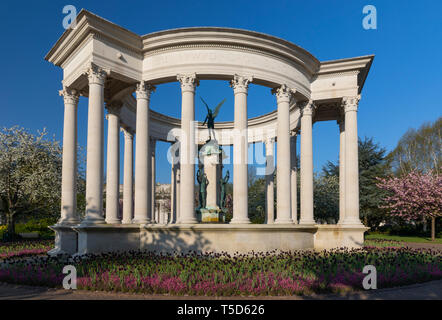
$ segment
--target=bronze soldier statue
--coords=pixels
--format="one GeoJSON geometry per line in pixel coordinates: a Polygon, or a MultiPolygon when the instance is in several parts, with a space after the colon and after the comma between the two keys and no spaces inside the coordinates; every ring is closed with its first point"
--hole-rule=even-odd
{"type": "Polygon", "coordinates": [[[220,195],[220,205],[221,209],[223,209],[225,208],[226,192],[226,184],[228,183],[229,177],[229,172],[227,169],[226,175],[225,177],[220,179],[221,190],[220,195]]]}
{"type": "Polygon", "coordinates": [[[199,184],[199,208],[197,209],[201,209],[206,207],[207,191],[207,186],[209,183],[207,176],[204,172],[199,169],[197,172],[197,180],[199,184]]]}

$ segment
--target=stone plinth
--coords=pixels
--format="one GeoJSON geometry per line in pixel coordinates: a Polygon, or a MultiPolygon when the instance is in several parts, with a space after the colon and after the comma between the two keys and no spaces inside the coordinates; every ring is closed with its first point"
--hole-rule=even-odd
{"type": "Polygon", "coordinates": [[[203,224],[158,225],[150,224],[143,225],[135,224],[125,224],[115,225],[99,224],[87,226],[79,225],[70,227],[64,226],[59,228],[51,227],[57,232],[57,236],[69,237],[70,241],[64,242],[64,247],[57,247],[49,253],[53,255],[61,253],[78,254],[96,253],[133,250],[147,250],[159,253],[174,252],[183,253],[194,250],[198,252],[226,252],[231,253],[265,252],[273,250],[287,251],[291,250],[310,249],[320,250],[344,247],[355,248],[362,247],[364,239],[363,235],[367,228],[356,226],[328,225],[264,224],[203,224]]]}
{"type": "Polygon", "coordinates": [[[67,254],[71,255],[76,253],[78,250],[77,244],[78,242],[78,234],[73,228],[74,225],[62,224],[58,224],[48,227],[55,232],[55,244],[53,249],[48,252],[48,254],[52,255],[67,254]]]}
{"type": "Polygon", "coordinates": [[[204,208],[197,210],[197,220],[202,223],[225,223],[225,214],[221,209],[217,208],[204,208]]]}
{"type": "Polygon", "coordinates": [[[213,213],[215,210],[219,210],[219,204],[221,188],[220,187],[220,180],[222,177],[222,170],[223,168],[222,161],[225,157],[224,152],[218,144],[216,140],[211,140],[202,146],[199,152],[199,158],[200,162],[203,166],[204,173],[205,173],[209,182],[207,189],[206,209],[211,209],[213,213]]]}
{"type": "Polygon", "coordinates": [[[370,229],[364,226],[356,225],[341,225],[317,225],[318,229],[315,235],[315,242],[314,247],[318,250],[329,249],[342,247],[351,248],[361,248],[364,243],[364,233],[370,229]]]}

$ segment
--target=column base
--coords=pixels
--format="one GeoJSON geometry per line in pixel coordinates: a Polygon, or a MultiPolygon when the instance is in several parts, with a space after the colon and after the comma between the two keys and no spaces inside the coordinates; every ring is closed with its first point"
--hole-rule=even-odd
{"type": "Polygon", "coordinates": [[[122,224],[122,221],[118,219],[114,219],[116,220],[105,220],[106,224],[122,224]]]}
{"type": "Polygon", "coordinates": [[[133,219],[132,222],[132,224],[152,224],[155,222],[153,221],[152,221],[149,219],[150,220],[146,219],[133,219]]]}
{"type": "Polygon", "coordinates": [[[248,218],[246,219],[235,219],[233,218],[230,222],[230,224],[251,224],[250,220],[248,218]]]}
{"type": "Polygon", "coordinates": [[[293,224],[293,220],[291,219],[279,219],[277,218],[274,222],[274,224],[293,224]]]}
{"type": "Polygon", "coordinates": [[[360,220],[358,219],[344,219],[343,221],[339,221],[338,224],[339,225],[347,226],[364,227],[364,226],[360,220]]]}
{"type": "Polygon", "coordinates": [[[302,220],[302,219],[299,221],[299,225],[314,225],[317,223],[313,220],[302,220]]]}
{"type": "Polygon", "coordinates": [[[66,225],[68,226],[73,225],[77,225],[81,223],[81,220],[77,218],[64,218],[66,219],[60,218],[57,222],[55,226],[58,225],[66,225]]]}
{"type": "Polygon", "coordinates": [[[81,225],[93,225],[106,224],[106,222],[103,217],[103,219],[86,219],[88,218],[84,219],[81,223],[81,225]]]}

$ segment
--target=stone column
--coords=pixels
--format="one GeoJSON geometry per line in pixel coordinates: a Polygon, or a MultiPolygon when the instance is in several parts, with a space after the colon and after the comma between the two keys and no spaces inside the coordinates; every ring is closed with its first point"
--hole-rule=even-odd
{"type": "Polygon", "coordinates": [[[235,75],[233,80],[231,82],[231,86],[234,91],[234,121],[233,154],[234,159],[233,174],[233,216],[231,223],[247,224],[251,222],[248,217],[248,144],[247,123],[248,119],[247,114],[247,95],[249,83],[253,81],[253,77],[247,77],[235,75]]]}
{"type": "Polygon", "coordinates": [[[197,222],[194,202],[195,184],[195,158],[196,154],[195,133],[195,108],[194,101],[195,89],[198,84],[198,81],[195,74],[182,74],[177,76],[178,81],[180,81],[182,93],[182,105],[181,128],[182,137],[180,140],[180,147],[181,182],[180,191],[181,195],[180,214],[180,223],[185,224],[192,224],[197,222]]]}
{"type": "Polygon", "coordinates": [[[122,222],[125,224],[129,224],[132,223],[133,215],[133,158],[133,132],[128,128],[122,128],[124,135],[125,140],[124,149],[124,178],[123,201],[123,218],[122,222]]]}
{"type": "Polygon", "coordinates": [[[171,225],[176,223],[176,168],[174,163],[172,160],[171,167],[171,174],[170,193],[170,208],[171,214],[170,221],[171,225]]]}
{"type": "Polygon", "coordinates": [[[297,159],[297,150],[296,146],[297,142],[297,133],[295,132],[291,137],[290,141],[291,159],[291,217],[294,223],[296,224],[298,223],[297,212],[297,165],[296,167],[297,159]]]}
{"type": "Polygon", "coordinates": [[[119,112],[121,107],[121,103],[115,103],[111,105],[107,105],[108,114],[106,116],[108,123],[108,133],[107,156],[107,168],[106,191],[106,223],[113,224],[121,223],[119,216],[119,172],[120,168],[119,163],[119,135],[120,127],[119,112]]]}
{"type": "Polygon", "coordinates": [[[312,101],[309,101],[301,106],[301,154],[300,159],[301,181],[301,207],[300,224],[315,224],[313,213],[314,208],[313,205],[313,163],[312,140],[312,119],[314,106],[312,101]]]}
{"type": "Polygon", "coordinates": [[[290,124],[289,105],[292,95],[295,91],[284,84],[280,87],[271,91],[276,94],[278,108],[277,137],[277,216],[275,223],[281,224],[292,223],[291,215],[291,202],[290,198],[291,194],[291,178],[290,143],[290,124]]]}
{"type": "Polygon", "coordinates": [[[343,223],[341,224],[362,226],[359,216],[359,177],[358,152],[357,114],[358,104],[360,96],[355,97],[345,97],[343,100],[343,104],[345,115],[345,217],[343,223]]]}
{"type": "Polygon", "coordinates": [[[181,199],[180,195],[181,193],[181,182],[180,184],[181,177],[180,164],[179,162],[176,166],[176,223],[180,223],[180,217],[181,199]]]}
{"type": "MultiPolygon", "coordinates": [[[[150,139],[151,159],[151,173],[152,185],[151,189],[152,193],[151,200],[152,198],[151,204],[152,208],[152,212],[156,212],[155,209],[155,203],[156,205],[155,197],[156,199],[155,195],[156,189],[155,191],[156,177],[156,162],[155,158],[156,140],[154,139],[150,139]]],[[[158,223],[159,223],[159,219],[158,212],[154,217],[153,222],[158,223]]]]}
{"type": "Polygon", "coordinates": [[[104,122],[104,82],[108,73],[93,64],[87,71],[89,86],[88,126],[87,139],[87,156],[86,179],[86,213],[83,223],[87,224],[94,223],[104,223],[103,210],[103,164],[104,152],[103,148],[104,142],[104,134],[103,130],[104,122]]]}
{"type": "Polygon", "coordinates": [[[135,163],[135,194],[134,217],[134,223],[145,224],[151,222],[152,215],[151,200],[151,189],[152,183],[150,177],[150,173],[151,169],[150,164],[151,156],[150,152],[149,123],[149,110],[150,96],[155,87],[142,81],[137,86],[136,94],[137,100],[136,123],[136,140],[135,163]]]}
{"type": "Polygon", "coordinates": [[[65,88],[58,93],[64,98],[64,116],[63,139],[62,172],[61,199],[61,217],[58,222],[60,224],[78,224],[80,221],[77,211],[76,197],[77,193],[76,187],[77,173],[77,111],[79,96],[77,91],[65,87],[65,88]]]}
{"type": "Polygon", "coordinates": [[[269,138],[265,140],[266,160],[266,224],[273,224],[275,215],[274,210],[274,169],[275,171],[274,162],[274,146],[275,138],[269,138]]]}
{"type": "Polygon", "coordinates": [[[340,225],[345,219],[345,123],[343,117],[337,121],[339,126],[340,134],[340,142],[339,165],[339,196],[340,194],[339,201],[339,221],[340,225]]]}

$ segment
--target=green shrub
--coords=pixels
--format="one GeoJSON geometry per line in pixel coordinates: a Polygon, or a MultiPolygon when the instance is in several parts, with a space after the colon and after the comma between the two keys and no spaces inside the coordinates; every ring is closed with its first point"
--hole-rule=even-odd
{"type": "Polygon", "coordinates": [[[45,239],[54,237],[54,232],[47,227],[56,223],[56,220],[52,218],[43,218],[41,219],[31,219],[29,220],[25,223],[20,223],[16,224],[16,233],[27,233],[36,232],[38,233],[40,238],[44,238],[45,239]]]}

